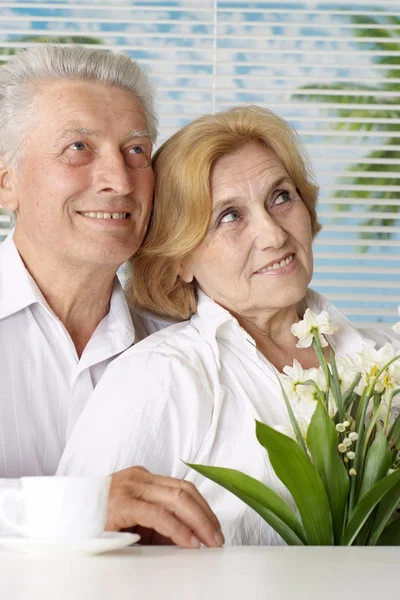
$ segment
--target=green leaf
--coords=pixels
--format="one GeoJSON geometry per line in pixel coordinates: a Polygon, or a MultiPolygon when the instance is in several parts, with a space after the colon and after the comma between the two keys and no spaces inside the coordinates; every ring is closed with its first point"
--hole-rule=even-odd
{"type": "Polygon", "coordinates": [[[327,494],[317,470],[295,441],[259,421],[256,421],[256,433],[258,441],[267,450],[271,464],[276,474],[288,489],[295,500],[302,522],[308,545],[333,545],[332,519],[327,494]]]}
{"type": "MultiPolygon", "coordinates": [[[[400,504],[400,482],[398,485],[393,487],[391,491],[387,493],[384,499],[380,502],[378,510],[374,520],[369,538],[367,544],[370,545],[376,545],[384,529],[387,525],[389,521],[395,513],[400,504]]],[[[398,541],[400,542],[400,537],[398,541]]]]}
{"type": "Polygon", "coordinates": [[[399,414],[394,422],[391,427],[388,434],[387,438],[389,442],[395,439],[400,429],[400,414],[399,414]]]}
{"type": "Polygon", "coordinates": [[[334,537],[335,543],[339,545],[343,530],[346,503],[350,488],[349,477],[346,469],[337,449],[338,443],[338,438],[335,426],[322,406],[318,405],[314,413],[307,431],[307,443],[311,456],[312,461],[316,468],[321,478],[327,494],[332,516],[334,537]]]}
{"type": "Polygon", "coordinates": [[[301,524],[281,497],[262,483],[247,475],[232,469],[217,467],[213,467],[195,464],[185,463],[199,473],[230,491],[258,513],[282,538],[289,545],[304,545],[305,537],[301,524]]]}
{"type": "Polygon", "coordinates": [[[376,423],[376,432],[374,440],[368,450],[366,455],[363,472],[361,485],[358,498],[359,501],[375,484],[379,480],[386,476],[388,470],[392,464],[392,454],[390,450],[388,442],[379,423],[376,423]]]}
{"type": "Polygon", "coordinates": [[[396,546],[400,545],[400,518],[397,519],[390,523],[383,531],[376,545],[383,546],[396,546]]]}
{"type": "Polygon", "coordinates": [[[331,387],[332,391],[338,410],[340,421],[344,421],[344,413],[343,404],[340,386],[340,380],[337,368],[334,351],[331,348],[330,353],[330,363],[332,372],[330,380],[331,387]]]}
{"type": "Polygon", "coordinates": [[[355,396],[354,391],[355,388],[358,384],[361,379],[361,373],[358,373],[345,393],[342,398],[343,406],[345,412],[349,409],[354,399],[353,396],[355,396]]]}
{"type": "Polygon", "coordinates": [[[350,520],[342,537],[341,545],[352,545],[352,543],[371,513],[377,505],[386,495],[395,486],[400,482],[400,471],[396,471],[377,482],[371,490],[367,492],[365,496],[356,505],[350,520]]]}
{"type": "Polygon", "coordinates": [[[295,416],[290,402],[288,398],[285,390],[280,379],[278,378],[281,390],[291,423],[294,432],[297,440],[297,442],[302,449],[307,456],[307,449],[300,430],[297,420],[295,416]]]}

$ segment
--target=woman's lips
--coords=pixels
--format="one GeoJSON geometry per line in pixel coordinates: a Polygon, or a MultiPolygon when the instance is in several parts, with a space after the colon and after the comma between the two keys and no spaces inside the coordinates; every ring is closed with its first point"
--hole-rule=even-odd
{"type": "Polygon", "coordinates": [[[271,275],[276,274],[280,274],[284,272],[288,272],[292,269],[294,262],[295,256],[296,255],[292,253],[287,256],[260,269],[253,274],[256,275],[262,275],[266,274],[271,275]]]}

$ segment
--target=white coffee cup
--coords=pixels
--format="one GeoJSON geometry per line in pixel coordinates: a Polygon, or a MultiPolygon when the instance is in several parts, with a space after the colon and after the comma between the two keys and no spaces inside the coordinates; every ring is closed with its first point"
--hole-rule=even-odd
{"type": "Polygon", "coordinates": [[[111,476],[38,476],[21,478],[21,489],[12,489],[4,491],[0,497],[0,518],[15,531],[29,538],[48,540],[74,540],[94,538],[100,535],[104,530],[107,518],[109,489],[111,481],[111,476]],[[7,514],[7,503],[10,503],[10,498],[22,508],[18,512],[20,517],[15,519],[7,514]]]}

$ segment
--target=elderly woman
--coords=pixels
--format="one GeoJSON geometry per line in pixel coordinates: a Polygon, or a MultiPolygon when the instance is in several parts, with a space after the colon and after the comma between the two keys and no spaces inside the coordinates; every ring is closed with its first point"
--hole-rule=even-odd
{"type": "Polygon", "coordinates": [[[317,190],[296,135],[287,124],[273,113],[253,106],[201,118],[176,133],[157,151],[154,161],[156,180],[155,206],[145,243],[132,260],[133,274],[129,292],[135,305],[162,317],[179,321],[131,348],[113,362],[96,388],[72,434],[60,466],[60,473],[105,474],[139,463],[153,472],[193,481],[220,519],[227,544],[281,544],[281,538],[253,511],[227,491],[189,469],[182,460],[239,469],[268,484],[289,501],[287,491],[275,477],[265,451],[255,439],[255,418],[276,427],[289,425],[276,374],[296,359],[306,368],[319,366],[312,348],[298,349],[290,327],[300,320],[306,308],[329,311],[331,323],[340,326],[340,333],[328,337],[329,344],[338,354],[358,351],[366,341],[332,305],[308,287],[313,273],[312,240],[320,229],[316,215],[317,190]]]}

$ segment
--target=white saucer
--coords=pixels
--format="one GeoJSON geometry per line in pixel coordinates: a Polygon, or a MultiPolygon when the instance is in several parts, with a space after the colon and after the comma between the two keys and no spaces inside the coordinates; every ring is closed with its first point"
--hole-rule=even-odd
{"type": "Polygon", "coordinates": [[[48,540],[34,539],[20,536],[18,537],[0,537],[0,547],[28,554],[38,556],[64,557],[69,556],[86,556],[98,554],[115,550],[134,544],[140,539],[140,535],[126,532],[104,532],[99,537],[90,539],[78,540],[48,540]]]}

